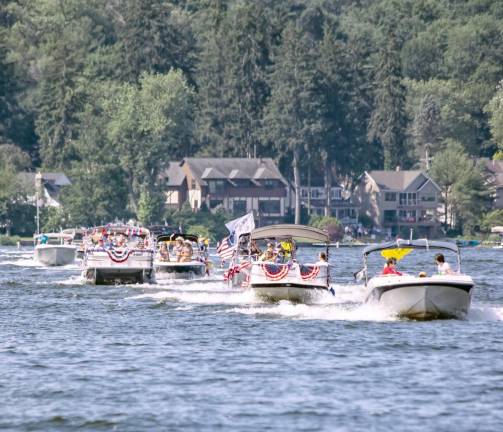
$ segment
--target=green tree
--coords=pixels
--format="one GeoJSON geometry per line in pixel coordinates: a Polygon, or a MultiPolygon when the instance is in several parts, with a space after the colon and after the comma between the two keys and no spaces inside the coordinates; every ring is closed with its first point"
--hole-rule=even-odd
{"type": "Polygon", "coordinates": [[[270,80],[270,84],[272,91],[265,118],[265,134],[269,141],[292,162],[295,197],[295,223],[300,223],[301,210],[300,199],[300,189],[301,183],[300,166],[307,151],[316,149],[321,142],[325,131],[323,105],[319,92],[318,82],[319,74],[316,63],[319,54],[318,45],[312,36],[304,31],[297,22],[288,24],[282,35],[282,43],[275,58],[275,62],[270,80]]]}
{"type": "Polygon", "coordinates": [[[104,102],[103,111],[108,120],[105,126],[108,140],[127,179],[131,209],[134,213],[138,213],[138,202],[142,191],[147,191],[152,195],[160,192],[159,173],[170,159],[176,159],[190,152],[191,134],[192,130],[193,92],[182,73],[173,70],[165,74],[142,74],[138,86],[126,83],[118,86],[111,86],[104,102]]]}
{"type": "Polygon", "coordinates": [[[382,146],[384,157],[384,169],[393,169],[407,165],[405,143],[405,131],[407,120],[405,116],[405,88],[402,82],[402,75],[399,46],[396,35],[391,34],[385,47],[380,54],[380,58],[376,73],[375,86],[376,84],[375,104],[370,121],[368,135],[369,140],[377,142],[382,146]]]}
{"type": "Polygon", "coordinates": [[[460,143],[450,141],[447,145],[446,149],[438,153],[435,157],[430,172],[433,178],[442,189],[442,199],[444,206],[444,224],[446,228],[454,224],[465,231],[471,232],[479,221],[487,205],[488,194],[482,171],[469,157],[464,151],[460,143]]]}
{"type": "Polygon", "coordinates": [[[112,11],[111,15],[116,29],[117,45],[121,59],[119,69],[120,78],[133,83],[138,81],[142,73],[155,73],[166,74],[171,69],[178,69],[183,71],[187,76],[191,77],[193,71],[195,59],[195,40],[193,34],[189,15],[174,2],[162,0],[126,0],[119,2],[109,2],[108,6],[112,11]]]}

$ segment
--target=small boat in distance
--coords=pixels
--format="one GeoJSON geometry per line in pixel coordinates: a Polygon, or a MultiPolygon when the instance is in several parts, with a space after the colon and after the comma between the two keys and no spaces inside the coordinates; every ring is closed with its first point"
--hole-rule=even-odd
{"type": "Polygon", "coordinates": [[[201,278],[205,276],[207,268],[207,255],[205,245],[200,246],[198,236],[189,234],[182,234],[174,232],[170,234],[161,234],[156,237],[156,253],[154,261],[154,267],[156,280],[169,279],[188,279],[201,278]]]}
{"type": "Polygon", "coordinates": [[[230,268],[227,273],[227,279],[232,282],[235,277],[243,280],[242,286],[251,289],[257,296],[269,301],[277,301],[286,300],[294,302],[310,302],[320,293],[330,290],[330,281],[328,261],[328,247],[324,253],[327,260],[310,263],[300,263],[296,254],[296,240],[328,243],[329,239],[328,235],[325,231],[308,226],[289,224],[267,226],[252,230],[248,238],[247,255],[242,257],[236,266],[240,268],[230,268]]]}
{"type": "Polygon", "coordinates": [[[458,245],[448,242],[422,240],[402,240],[369,246],[363,251],[364,267],[361,272],[365,279],[365,286],[367,290],[367,302],[376,303],[385,310],[394,315],[414,319],[459,318],[465,317],[470,307],[472,290],[474,283],[471,277],[461,273],[461,260],[458,245]],[[415,275],[396,272],[389,274],[380,274],[368,279],[368,258],[371,253],[380,252],[384,257],[392,260],[401,259],[414,250],[452,252],[457,256],[457,271],[450,274],[436,274],[428,275],[424,272],[415,275]]]}
{"type": "Polygon", "coordinates": [[[71,228],[69,229],[65,229],[61,232],[72,236],[72,243],[76,248],[76,259],[83,259],[84,255],[84,247],[83,240],[85,233],[85,228],[71,228]]]}
{"type": "Polygon", "coordinates": [[[71,234],[59,233],[44,233],[35,236],[36,245],[34,251],[34,259],[38,262],[46,266],[62,266],[74,263],[76,254],[77,247],[72,244],[73,237],[71,234]]]}
{"type": "Polygon", "coordinates": [[[88,283],[97,284],[132,283],[154,282],[153,258],[154,252],[152,241],[149,230],[142,227],[118,224],[92,228],[88,232],[84,241],[85,245],[85,251],[83,265],[83,276],[88,283]]]}

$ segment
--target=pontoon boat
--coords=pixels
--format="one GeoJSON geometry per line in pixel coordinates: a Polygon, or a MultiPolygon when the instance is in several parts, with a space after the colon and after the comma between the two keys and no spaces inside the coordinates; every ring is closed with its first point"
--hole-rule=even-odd
{"type": "Polygon", "coordinates": [[[126,225],[109,225],[91,229],[85,241],[86,244],[83,275],[87,282],[97,284],[122,283],[141,283],[154,281],[153,260],[154,251],[149,230],[144,228],[126,225]]]}

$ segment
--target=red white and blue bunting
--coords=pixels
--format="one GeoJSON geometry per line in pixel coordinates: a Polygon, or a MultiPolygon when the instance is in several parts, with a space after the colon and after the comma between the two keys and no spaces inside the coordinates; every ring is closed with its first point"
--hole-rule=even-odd
{"type": "Polygon", "coordinates": [[[317,277],[319,273],[320,269],[320,267],[315,265],[313,266],[306,266],[302,265],[300,266],[300,270],[301,278],[304,280],[311,280],[317,277]]]}
{"type": "Polygon", "coordinates": [[[267,279],[273,281],[277,281],[282,279],[287,276],[290,269],[290,265],[274,264],[262,264],[261,266],[264,273],[267,279]]]}

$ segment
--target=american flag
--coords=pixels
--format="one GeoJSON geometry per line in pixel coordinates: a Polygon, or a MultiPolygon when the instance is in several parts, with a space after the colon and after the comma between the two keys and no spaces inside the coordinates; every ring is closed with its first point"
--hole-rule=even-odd
{"type": "Polygon", "coordinates": [[[235,247],[233,240],[233,236],[232,235],[226,237],[222,240],[217,248],[217,253],[222,261],[229,260],[233,255],[235,247]]]}

